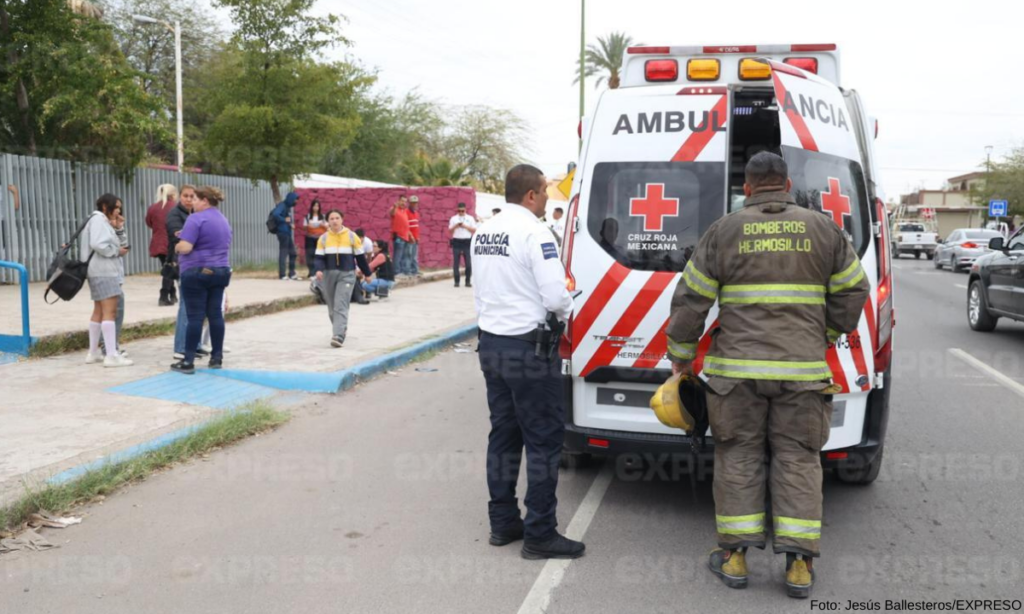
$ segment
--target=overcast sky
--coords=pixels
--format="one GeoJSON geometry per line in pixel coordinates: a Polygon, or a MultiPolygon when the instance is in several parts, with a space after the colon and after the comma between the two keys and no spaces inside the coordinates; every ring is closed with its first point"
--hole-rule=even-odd
{"type": "MultiPolygon", "coordinates": [[[[930,3],[920,7],[894,1],[793,3],[740,0],[684,3],[665,0],[587,0],[587,41],[615,30],[627,32],[635,41],[658,45],[792,43],[837,43],[841,52],[842,86],[859,90],[869,112],[880,120],[880,133],[876,145],[886,197],[893,198],[918,187],[940,188],[946,178],[983,167],[986,145],[993,145],[993,159],[1024,143],[1023,78],[1010,72],[1020,68],[1021,7],[1011,2],[930,3]]],[[[400,95],[416,87],[424,96],[448,104],[483,104],[511,109],[530,123],[533,143],[529,158],[549,174],[561,173],[577,152],[578,86],[571,85],[579,46],[580,0],[320,0],[316,11],[341,13],[350,20],[345,32],[354,45],[347,51],[367,66],[379,68],[381,85],[400,95]]],[[[587,108],[596,101],[598,91],[587,81],[587,108]]]]}

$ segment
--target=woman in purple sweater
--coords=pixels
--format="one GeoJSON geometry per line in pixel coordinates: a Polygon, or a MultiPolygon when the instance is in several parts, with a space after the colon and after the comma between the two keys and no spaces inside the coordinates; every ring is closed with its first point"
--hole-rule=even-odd
{"type": "Polygon", "coordinates": [[[187,314],[187,327],[184,358],[171,366],[172,370],[186,374],[194,374],[194,361],[202,335],[204,317],[209,321],[212,349],[209,366],[212,370],[222,368],[225,323],[222,308],[224,291],[230,282],[231,274],[229,255],[232,239],[232,230],[228,221],[218,208],[225,195],[217,188],[206,186],[196,190],[192,213],[188,218],[182,230],[175,250],[178,256],[182,298],[187,314]]]}

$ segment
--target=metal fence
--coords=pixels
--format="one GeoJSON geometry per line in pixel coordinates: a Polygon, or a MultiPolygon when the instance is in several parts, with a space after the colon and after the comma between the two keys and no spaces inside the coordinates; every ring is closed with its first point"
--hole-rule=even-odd
{"type": "MultiPolygon", "coordinates": [[[[32,281],[43,281],[46,269],[60,244],[67,241],[81,222],[94,210],[96,198],[107,191],[120,197],[123,204],[131,250],[125,258],[126,274],[159,271],[159,261],[149,256],[148,248],[151,232],[145,224],[146,211],[155,200],[158,186],[165,183],[216,186],[224,191],[227,200],[220,207],[233,227],[232,265],[257,265],[277,260],[278,241],[266,231],[265,220],[274,204],[269,182],[254,183],[248,179],[210,175],[180,174],[169,170],[137,169],[127,181],[118,177],[109,166],[81,164],[58,160],[17,156],[0,153],[0,260],[19,262],[27,267],[32,281]],[[20,206],[15,208],[16,199],[7,187],[13,185],[19,190],[20,206]]],[[[0,283],[17,283],[16,274],[0,270],[0,283]]]]}

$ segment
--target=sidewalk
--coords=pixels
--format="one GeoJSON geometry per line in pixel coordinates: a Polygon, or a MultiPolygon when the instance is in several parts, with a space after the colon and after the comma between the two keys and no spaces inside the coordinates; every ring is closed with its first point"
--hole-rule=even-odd
{"type": "MultiPolygon", "coordinates": [[[[310,380],[324,390],[323,381],[338,382],[340,371],[417,342],[475,323],[472,289],[453,288],[448,280],[395,289],[390,299],[366,305],[352,305],[348,335],[343,349],[330,348],[331,329],[325,306],[315,306],[227,324],[225,370],[219,373],[201,369],[193,377],[170,372],[172,341],[168,335],[125,345],[136,365],[114,370],[84,363],[85,352],[1,365],[0,428],[0,505],[7,504],[23,482],[36,483],[58,473],[178,429],[245,402],[281,394],[281,390],[312,390],[310,380]]],[[[260,302],[308,291],[307,283],[238,279],[230,288],[233,309],[239,299],[260,302]]],[[[89,303],[76,301],[66,305],[68,316],[35,315],[33,336],[42,331],[56,332],[79,330],[89,317],[74,311],[89,303]]],[[[143,295],[149,283],[154,300],[136,299],[136,316],[125,321],[143,321],[173,310],[154,306],[158,281],[142,278],[131,280],[128,310],[132,310],[132,294],[143,295]]],[[[1,303],[2,321],[10,319],[5,303],[1,303]]],[[[6,288],[1,288],[0,301],[6,298],[6,288]]]]}

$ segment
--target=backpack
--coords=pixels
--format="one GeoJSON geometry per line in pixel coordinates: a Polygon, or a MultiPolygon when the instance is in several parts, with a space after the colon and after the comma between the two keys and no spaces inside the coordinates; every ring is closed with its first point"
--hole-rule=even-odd
{"type": "Polygon", "coordinates": [[[71,238],[59,248],[46,273],[47,281],[46,291],[44,295],[44,302],[51,305],[57,303],[56,299],[52,302],[48,301],[48,296],[51,291],[55,293],[60,300],[71,301],[81,289],[87,278],[89,263],[93,256],[92,251],[85,262],[72,258],[69,254],[75,241],[85,229],[91,219],[91,215],[81,225],[71,238]]]}
{"type": "Polygon", "coordinates": [[[269,234],[277,234],[279,223],[277,219],[274,214],[275,214],[277,207],[276,205],[271,211],[268,216],[266,222],[266,226],[269,234]]]}

